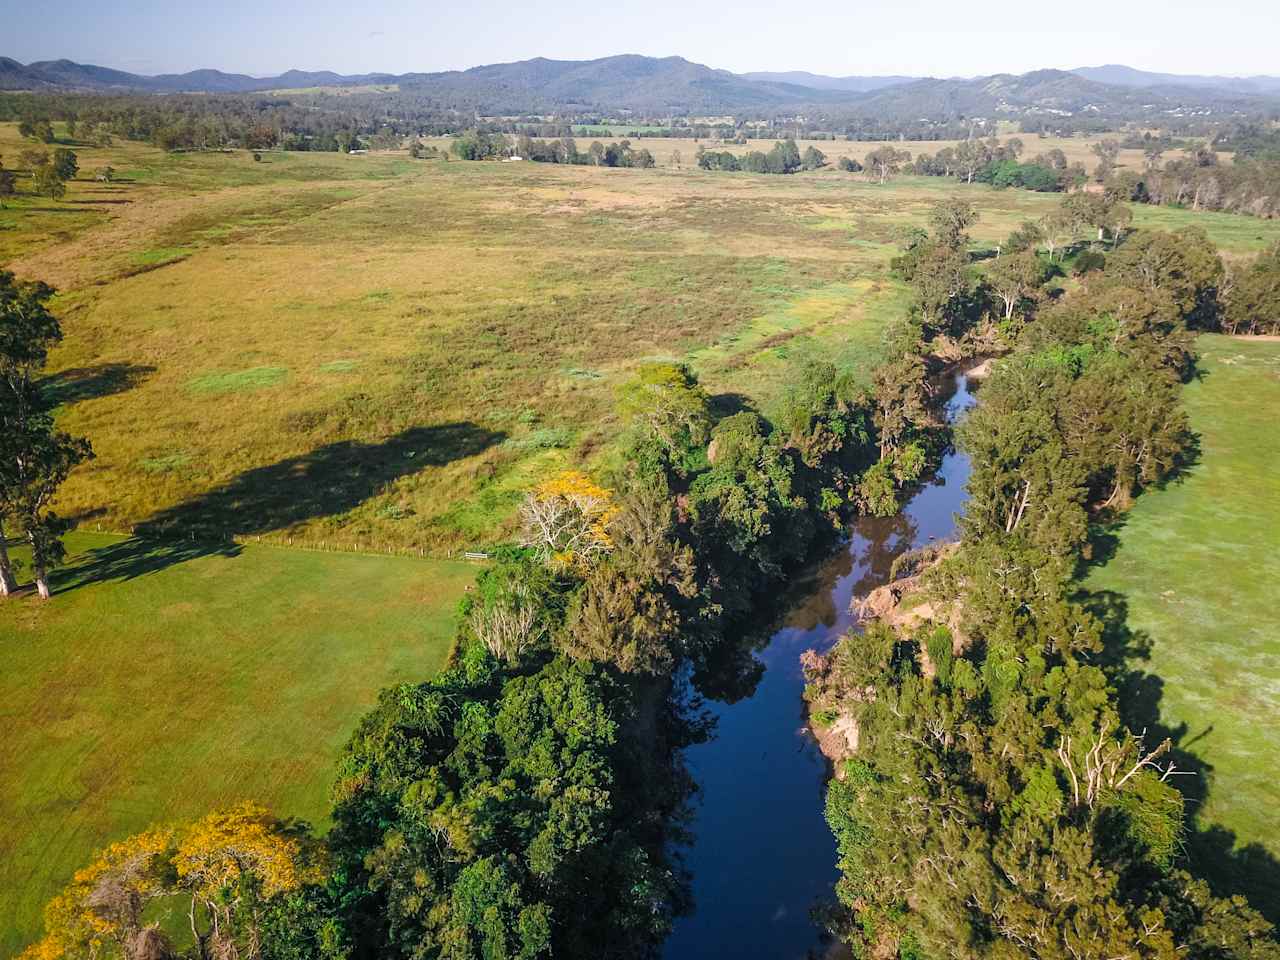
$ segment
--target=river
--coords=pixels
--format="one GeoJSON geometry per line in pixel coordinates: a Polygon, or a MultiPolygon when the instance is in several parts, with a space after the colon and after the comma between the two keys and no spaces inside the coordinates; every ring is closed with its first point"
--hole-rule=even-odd
{"type": "MultiPolygon", "coordinates": [[[[893,559],[905,551],[954,537],[970,466],[967,456],[953,450],[945,456],[932,480],[920,489],[897,517],[859,519],[842,548],[796,586],[797,604],[757,656],[765,670],[752,696],[732,704],[707,704],[717,723],[712,740],[688,749],[687,762],[701,789],[694,814],[692,846],[685,853],[692,876],[696,912],[678,922],[664,949],[667,960],[721,957],[779,960],[822,956],[835,952],[809,914],[813,904],[832,899],[837,876],[835,844],[822,813],[829,766],[806,729],[800,654],[809,647],[824,652],[854,625],[850,601],[887,582],[893,559]]],[[[953,373],[945,411],[950,423],[975,402],[966,373],[953,373]]]]}

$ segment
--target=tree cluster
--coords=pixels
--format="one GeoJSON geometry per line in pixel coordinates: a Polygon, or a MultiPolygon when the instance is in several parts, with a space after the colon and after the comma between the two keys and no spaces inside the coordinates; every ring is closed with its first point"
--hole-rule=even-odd
{"type": "Polygon", "coordinates": [[[728,151],[706,150],[700,146],[697,153],[698,166],[703,170],[738,171],[756,173],[787,174],[818,169],[826,164],[825,154],[810,145],[802,154],[794,140],[789,138],[775,144],[768,152],[752,151],[740,156],[728,151]]]}
{"type": "MultiPolygon", "coordinates": [[[[1192,362],[1190,333],[1222,273],[1221,262],[1201,263],[1202,236],[1191,232],[1132,236],[1080,290],[1036,312],[1015,337],[1012,355],[999,361],[957,434],[972,463],[961,549],[923,574],[924,615],[871,627],[840,642],[829,657],[805,657],[813,715],[844,730],[845,751],[827,796],[827,817],[837,840],[841,878],[833,927],[861,956],[1003,958],[1276,958],[1280,952],[1272,927],[1241,898],[1220,899],[1186,869],[1182,852],[1184,810],[1169,742],[1151,743],[1124,726],[1109,675],[1099,665],[1103,626],[1073,598],[1075,565],[1086,548],[1090,511],[1121,508],[1138,490],[1171,474],[1190,441],[1177,390],[1192,362]]],[[[959,208],[934,228],[964,223],[959,208]]]]}

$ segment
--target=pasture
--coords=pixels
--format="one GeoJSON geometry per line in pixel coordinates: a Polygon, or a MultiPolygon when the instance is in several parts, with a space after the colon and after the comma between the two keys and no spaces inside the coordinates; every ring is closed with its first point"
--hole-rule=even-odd
{"type": "MultiPolygon", "coordinates": [[[[260,163],[245,153],[168,155],[142,145],[82,149],[83,170],[111,161],[121,183],[75,183],[64,202],[22,200],[4,213],[0,233],[12,270],[56,284],[68,339],[54,357],[49,388],[64,397],[63,423],[92,438],[99,456],[65,485],[61,508],[106,530],[149,528],[449,554],[504,537],[522,489],[565,463],[597,457],[619,428],[612,414],[614,389],[643,358],[674,357],[691,361],[712,391],[736,393],[767,411],[795,363],[814,356],[865,367],[873,363],[884,321],[905,309],[905,289],[887,270],[903,227],[922,224],[933,201],[954,192],[971,197],[982,209],[974,240],[989,245],[1057,202],[1057,197],[907,177],[882,185],[831,169],[791,176],[408,160],[405,155],[266,154],[260,163]]],[[[1249,251],[1280,235],[1280,223],[1140,209],[1166,226],[1202,222],[1228,250],[1249,251]]]]}
{"type": "Polygon", "coordinates": [[[200,816],[216,805],[254,799],[318,824],[325,820],[337,756],[358,720],[385,685],[424,678],[440,668],[449,650],[455,605],[475,573],[468,563],[321,553],[262,546],[220,551],[196,545],[169,546],[95,534],[72,534],[70,565],[56,575],[54,601],[15,600],[0,606],[0,955],[10,956],[37,932],[41,908],[96,849],[156,822],[200,816]]]}
{"type": "Polygon", "coordinates": [[[1178,781],[1191,798],[1196,830],[1186,841],[1198,868],[1209,876],[1233,876],[1237,889],[1249,889],[1255,904],[1273,916],[1280,912],[1280,844],[1275,833],[1276,784],[1280,779],[1280,638],[1276,631],[1275,585],[1280,579],[1277,538],[1280,533],[1280,441],[1274,418],[1280,406],[1280,344],[1206,335],[1199,340],[1203,377],[1185,388],[1185,402],[1200,445],[1199,462],[1167,487],[1143,495],[1114,532],[1115,556],[1092,572],[1085,585],[1124,626],[1125,655],[1133,675],[1122,696],[1139,724],[1174,737],[1178,765],[1198,774],[1178,781]]]}
{"type": "MultiPolygon", "coordinates": [[[[1056,196],[905,177],[883,185],[831,169],[785,177],[696,171],[691,141],[674,141],[685,163],[643,170],[410,160],[406,154],[168,154],[144,145],[76,146],[82,172],[61,202],[21,196],[0,211],[0,264],[55,285],[67,340],[54,354],[45,387],[59,404],[60,424],[92,439],[98,457],[70,477],[57,507],[80,521],[72,566],[57,576],[55,601],[43,608],[26,599],[0,606],[0,775],[1,953],[33,933],[40,906],[95,847],[158,819],[194,815],[221,801],[251,795],[286,813],[320,819],[338,748],[383,685],[430,675],[444,660],[452,610],[473,571],[442,558],[507,537],[522,491],[564,465],[606,457],[620,426],[613,412],[616,387],[647,357],[688,360],[720,403],[771,409],[798,363],[817,358],[867,371],[877,360],[884,323],[907,309],[907,291],[887,268],[904,227],[923,225],[934,201],[958,193],[980,207],[974,242],[988,246],[1059,202],[1056,196]],[[401,551],[432,559],[288,550],[268,543],[401,551]],[[90,533],[136,528],[179,535],[162,543],[90,533]],[[117,170],[112,184],[90,179],[104,163],[117,170]],[[230,533],[254,544],[214,549],[230,533]]],[[[1137,224],[1203,225],[1227,253],[1246,254],[1280,238],[1280,223],[1137,207],[1137,224]]],[[[23,149],[13,125],[0,125],[0,153],[8,160],[23,149]]],[[[1142,514],[1182,487],[1143,499],[1125,536],[1139,530],[1142,514]]],[[[1253,829],[1225,806],[1222,821],[1253,829]]],[[[875,146],[844,144],[859,158],[875,146]]]]}

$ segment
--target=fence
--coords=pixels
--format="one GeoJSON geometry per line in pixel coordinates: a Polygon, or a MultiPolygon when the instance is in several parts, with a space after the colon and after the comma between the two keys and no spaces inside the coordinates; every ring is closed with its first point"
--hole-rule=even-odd
{"type": "Polygon", "coordinates": [[[95,524],[95,532],[124,537],[131,537],[163,543],[181,542],[234,545],[238,546],[256,544],[313,552],[340,553],[374,556],[398,556],[422,559],[486,561],[491,557],[487,552],[470,550],[430,551],[423,547],[403,546],[359,540],[351,542],[337,540],[301,538],[285,535],[261,534],[245,535],[228,533],[222,534],[205,530],[182,533],[163,533],[140,531],[134,526],[127,531],[104,529],[101,524],[95,524]]]}

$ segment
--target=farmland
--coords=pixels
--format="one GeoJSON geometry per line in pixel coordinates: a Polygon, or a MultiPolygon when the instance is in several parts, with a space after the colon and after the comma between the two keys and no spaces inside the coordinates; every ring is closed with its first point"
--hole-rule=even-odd
{"type": "MultiPolygon", "coordinates": [[[[21,197],[0,211],[0,263],[55,285],[67,340],[52,357],[49,383],[63,427],[91,438],[98,456],[67,481],[58,508],[81,521],[72,559],[46,609],[24,601],[0,608],[0,652],[5,680],[0,848],[13,899],[0,902],[5,950],[32,934],[39,906],[96,846],[160,818],[191,816],[244,793],[319,821],[339,746],[381,686],[431,673],[445,660],[452,610],[473,570],[447,558],[509,537],[516,505],[530,485],[567,465],[602,461],[621,427],[613,412],[616,387],[646,358],[687,360],[722,410],[751,405],[768,412],[803,361],[819,357],[866,373],[878,359],[883,325],[907,309],[909,291],[887,269],[905,227],[922,226],[934,201],[959,193],[979,206],[974,243],[988,247],[1058,203],[1058,197],[905,176],[883,185],[831,169],[783,177],[698,172],[691,141],[644,140],[660,163],[654,170],[408,160],[407,154],[167,153],[135,143],[77,148],[83,172],[61,202],[21,197]],[[116,536],[135,528],[190,536],[187,547],[116,536]],[[114,183],[86,178],[105,163],[116,168],[114,183]],[[232,534],[249,544],[218,547],[232,534]]],[[[1137,226],[1203,226],[1227,254],[1249,254],[1280,238],[1280,222],[1139,206],[1137,226]]],[[[1116,578],[1128,552],[1143,556],[1142,524],[1170,522],[1169,499],[1195,490],[1199,474],[1142,501],[1122,535],[1116,578]]],[[[1257,839],[1260,828],[1216,786],[1202,818],[1257,839]]],[[[1210,340],[1211,375],[1188,392],[1200,404],[1247,369],[1226,363],[1210,340]]],[[[1131,589],[1134,624],[1161,607],[1140,585],[1131,589]]],[[[1248,763],[1223,750],[1212,759],[1222,785],[1248,763]]],[[[865,155],[875,144],[821,142],[829,157],[865,155]]],[[[1085,158],[1087,141],[1029,142],[1029,152],[1062,145],[1072,160],[1085,158]]],[[[1204,420],[1204,472],[1217,469],[1212,423],[1204,420]]],[[[11,124],[0,128],[0,154],[17,154],[20,142],[11,124]]],[[[1171,718],[1191,716],[1170,696],[1171,718]]],[[[1255,542],[1235,559],[1253,563],[1255,542]]]]}

